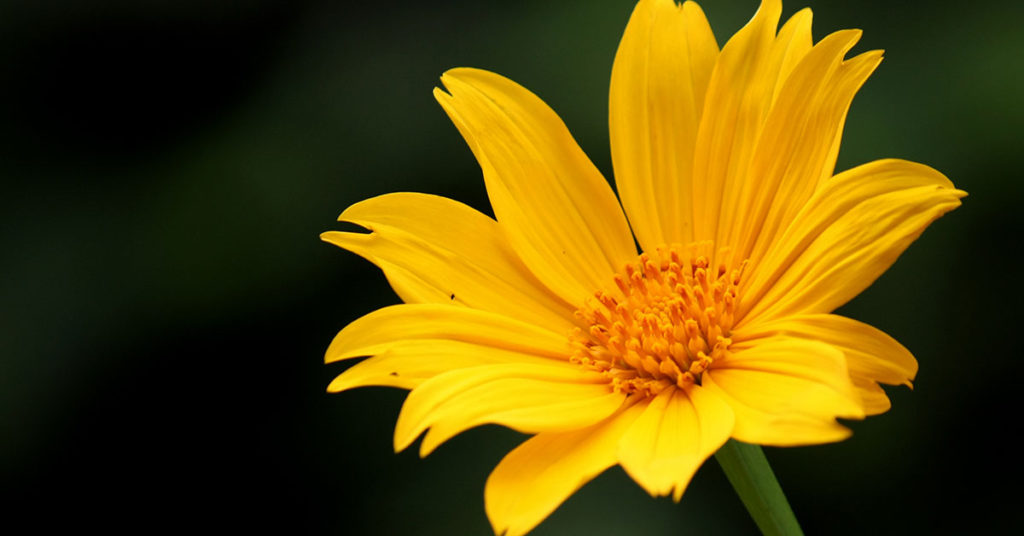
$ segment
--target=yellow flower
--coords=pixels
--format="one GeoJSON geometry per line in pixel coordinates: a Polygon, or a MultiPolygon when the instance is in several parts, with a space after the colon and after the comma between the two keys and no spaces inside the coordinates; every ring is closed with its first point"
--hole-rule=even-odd
{"type": "Polygon", "coordinates": [[[373,233],[327,232],[322,238],[377,263],[405,304],[387,307],[360,318],[341,331],[326,352],[327,363],[369,355],[329,384],[332,392],[373,384],[412,389],[399,415],[393,442],[400,451],[426,431],[419,451],[425,455],[462,430],[493,422],[534,435],[507,455],[487,479],[485,508],[497,534],[520,535],[528,532],[580,486],[616,463],[652,495],[679,498],[696,469],[729,438],[762,445],[806,445],[840,440],[851,434],[836,418],[856,419],[886,411],[890,402],[878,383],[910,385],[918,364],[905,347],[872,326],[829,313],[868,287],[931,222],[958,205],[965,194],[928,166],[901,160],[879,160],[833,175],[843,124],[854,94],[883,58],[880,50],[843,59],[861,35],[857,30],[838,31],[812,45],[810,10],[798,11],[779,31],[780,1],[765,0],[752,20],[720,49],[700,8],[692,2],[641,0],[628,23],[614,62],[610,93],[610,133],[614,172],[622,204],[552,110],[528,90],[494,73],[462,68],[446,72],[435,95],[479,160],[496,221],[454,200],[412,192],[384,195],[352,205],[338,219],[364,226],[373,233]]]}

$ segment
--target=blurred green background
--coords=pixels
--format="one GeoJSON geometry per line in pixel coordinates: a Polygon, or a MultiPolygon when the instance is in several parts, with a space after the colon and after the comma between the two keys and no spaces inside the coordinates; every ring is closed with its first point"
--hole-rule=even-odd
{"type": "MultiPolygon", "coordinates": [[[[7,3],[0,7],[0,252],[0,470],[5,518],[45,529],[96,526],[118,533],[174,529],[336,534],[489,534],[481,496],[487,473],[523,436],[491,425],[462,434],[427,459],[391,451],[391,431],[405,392],[375,387],[329,396],[324,387],[345,365],[323,366],[322,353],[337,330],[366,312],[397,301],[376,267],[317,239],[343,208],[364,198],[391,191],[420,191],[450,196],[489,212],[478,166],[430,93],[442,71],[453,66],[477,66],[504,74],[534,90],[559,113],[596,164],[610,177],[606,95],[613,55],[633,1],[340,3],[272,0],[230,3],[105,0],[96,2],[7,3]]],[[[934,224],[876,284],[840,312],[882,328],[913,350],[922,365],[914,391],[895,389],[890,413],[853,424],[854,437],[834,445],[766,451],[808,534],[997,533],[1020,531],[1021,468],[1013,435],[1020,427],[1022,360],[1013,338],[1020,315],[1021,157],[1024,126],[1024,3],[813,1],[815,38],[845,27],[866,30],[857,51],[884,47],[887,59],[854,101],[840,157],[840,169],[885,156],[930,163],[971,194],[962,208],[934,224]]],[[[555,512],[534,534],[751,534],[755,529],[714,462],[702,468],[680,504],[649,498],[617,468],[596,479],[555,512]]],[[[753,14],[756,0],[702,2],[721,44],[753,14]]],[[[789,1],[784,17],[806,5],[789,1]]]]}

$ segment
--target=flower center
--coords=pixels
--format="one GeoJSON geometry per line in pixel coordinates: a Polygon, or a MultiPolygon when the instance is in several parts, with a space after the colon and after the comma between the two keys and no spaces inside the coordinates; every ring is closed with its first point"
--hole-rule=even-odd
{"type": "Polygon", "coordinates": [[[586,327],[576,329],[570,337],[573,350],[570,360],[589,370],[597,371],[607,376],[616,392],[651,396],[672,385],[681,387],[700,382],[702,373],[716,360],[726,355],[732,343],[730,336],[738,299],[737,291],[746,261],[731,269],[728,249],[719,250],[717,258],[722,260],[714,270],[709,268],[710,241],[683,246],[661,246],[653,253],[645,252],[614,276],[614,288],[598,292],[575,313],[586,327]]]}

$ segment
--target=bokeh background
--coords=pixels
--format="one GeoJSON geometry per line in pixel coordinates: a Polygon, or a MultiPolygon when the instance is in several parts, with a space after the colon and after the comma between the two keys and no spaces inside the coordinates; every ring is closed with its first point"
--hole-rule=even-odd
{"type": "MultiPolygon", "coordinates": [[[[614,50],[633,6],[632,0],[343,3],[271,0],[240,2],[102,0],[93,2],[4,3],[0,9],[0,393],[0,482],[5,522],[29,521],[38,529],[100,527],[116,533],[166,530],[346,534],[489,534],[481,493],[488,471],[524,436],[491,425],[462,434],[427,458],[391,451],[391,431],[405,392],[375,387],[329,396],[324,387],[345,365],[323,366],[322,353],[337,330],[362,314],[398,301],[373,265],[317,240],[345,206],[391,190],[444,194],[489,212],[478,166],[430,93],[440,73],[453,66],[477,66],[506,74],[541,95],[562,117],[598,167],[611,177],[607,132],[607,88],[614,50]]],[[[848,26],[866,30],[858,51],[884,47],[887,59],[854,101],[840,157],[840,170],[880,157],[901,157],[932,164],[970,193],[963,207],[934,224],[876,284],[840,312],[883,328],[915,352],[922,366],[914,391],[895,389],[890,413],[851,425],[856,435],[838,445],[766,450],[800,520],[810,534],[1005,533],[1021,530],[1018,441],[1023,360],[1017,343],[1023,182],[1020,175],[1024,118],[1024,4],[1014,1],[974,2],[813,1],[815,38],[848,26]]],[[[713,461],[702,468],[680,504],[650,498],[615,467],[572,497],[534,534],[751,534],[756,530],[713,461]]],[[[721,44],[753,14],[756,0],[709,0],[702,2],[721,44]]],[[[784,17],[806,5],[788,1],[784,17]]]]}

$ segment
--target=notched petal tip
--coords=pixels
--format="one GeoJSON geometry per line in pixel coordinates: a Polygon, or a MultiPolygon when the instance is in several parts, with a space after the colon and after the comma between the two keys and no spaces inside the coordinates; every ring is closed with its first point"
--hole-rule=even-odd
{"type": "Polygon", "coordinates": [[[849,40],[851,42],[851,47],[858,42],[863,35],[863,30],[855,28],[847,29],[837,30],[825,38],[826,39],[833,36],[837,36],[836,39],[849,40]]]}
{"type": "Polygon", "coordinates": [[[813,47],[820,50],[819,54],[823,54],[828,57],[836,57],[838,62],[843,62],[842,58],[857,44],[863,35],[863,31],[859,29],[846,29],[833,32],[822,39],[813,47]]]}
{"type": "Polygon", "coordinates": [[[326,392],[334,394],[353,389],[364,385],[351,380],[347,374],[343,373],[333,379],[326,388],[326,392]]]}
{"type": "Polygon", "coordinates": [[[456,67],[445,70],[439,77],[442,87],[440,88],[435,88],[435,94],[439,91],[446,92],[448,87],[449,82],[453,77],[457,76],[459,71],[463,69],[469,69],[462,67],[456,67]]]}
{"type": "MultiPolygon", "coordinates": [[[[364,240],[372,235],[372,232],[365,233],[359,232],[328,231],[320,234],[321,240],[329,244],[351,251],[351,245],[357,241],[364,240]]],[[[373,230],[367,228],[368,232],[373,230]]]]}
{"type": "Polygon", "coordinates": [[[455,78],[460,77],[463,75],[488,74],[498,76],[490,71],[483,69],[472,67],[455,67],[445,70],[440,77],[444,84],[445,78],[455,78]]]}
{"type": "Polygon", "coordinates": [[[804,7],[796,12],[791,16],[790,20],[794,19],[799,20],[806,18],[808,19],[807,23],[809,24],[813,18],[813,13],[811,7],[804,7]]]}
{"type": "MultiPolygon", "coordinates": [[[[365,206],[375,204],[382,198],[390,196],[408,195],[402,192],[385,194],[365,199],[351,205],[339,214],[335,221],[346,223],[350,223],[368,231],[374,231],[372,226],[360,221],[357,215],[365,206]]],[[[363,234],[333,230],[321,232],[319,236],[322,241],[344,248],[343,242],[346,235],[363,234]]]]}
{"type": "Polygon", "coordinates": [[[441,87],[433,87],[432,94],[437,101],[443,105],[443,104],[453,97],[441,87]]]}
{"type": "Polygon", "coordinates": [[[471,85],[475,82],[491,83],[496,82],[513,82],[501,75],[488,70],[472,67],[456,67],[444,71],[439,78],[444,89],[439,88],[435,88],[435,93],[441,91],[450,95],[454,85],[463,84],[467,84],[471,85]]]}
{"type": "Polygon", "coordinates": [[[879,62],[884,59],[885,49],[872,49],[852,58],[846,60],[842,63],[847,64],[853,60],[859,58],[865,58],[865,62],[867,58],[875,58],[879,62]]]}
{"type": "Polygon", "coordinates": [[[782,4],[781,0],[762,0],[762,1],[752,20],[756,20],[760,17],[765,17],[769,20],[773,20],[777,23],[781,16],[782,8],[782,4]]]}

